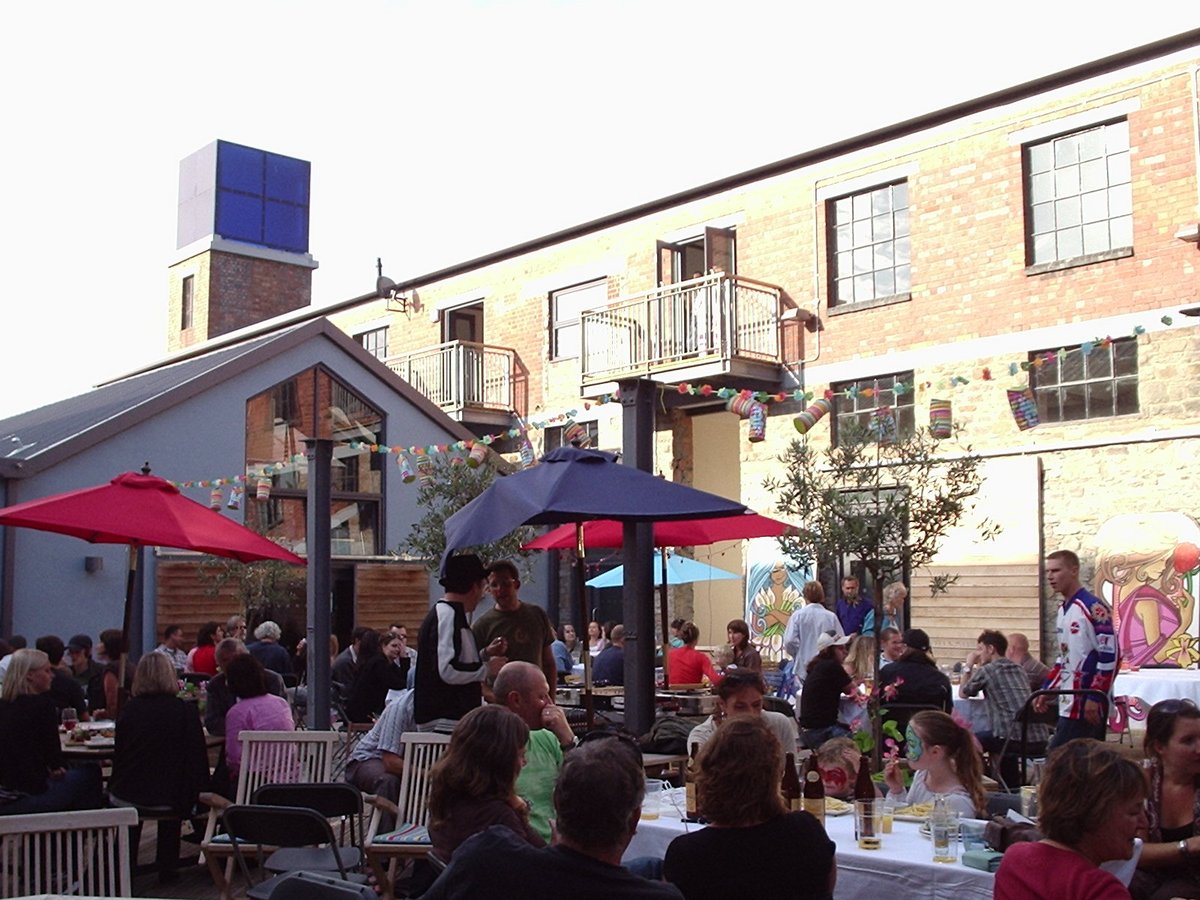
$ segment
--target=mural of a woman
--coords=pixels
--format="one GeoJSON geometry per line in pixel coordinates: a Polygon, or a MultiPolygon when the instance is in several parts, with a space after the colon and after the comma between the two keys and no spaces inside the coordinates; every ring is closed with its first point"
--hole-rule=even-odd
{"type": "Polygon", "coordinates": [[[752,641],[759,645],[764,658],[775,660],[781,659],[783,635],[792,612],[802,605],[802,588],[809,575],[806,569],[789,569],[787,558],[781,557],[777,541],[772,538],[748,541],[747,566],[746,620],[750,626],[752,641]]]}
{"type": "Polygon", "coordinates": [[[1167,663],[1188,666],[1198,660],[1195,617],[1196,605],[1191,589],[1200,556],[1200,526],[1190,517],[1181,513],[1122,514],[1107,521],[1097,535],[1098,548],[1095,580],[1097,592],[1112,604],[1121,657],[1128,665],[1137,666],[1167,663]]]}

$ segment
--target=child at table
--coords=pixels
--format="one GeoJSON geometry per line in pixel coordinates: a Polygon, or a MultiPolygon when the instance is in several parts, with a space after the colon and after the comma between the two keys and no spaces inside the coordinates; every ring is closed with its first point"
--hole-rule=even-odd
{"type": "Polygon", "coordinates": [[[899,803],[909,805],[932,804],[936,795],[944,795],[949,808],[969,817],[981,816],[987,808],[982,781],[983,768],[981,755],[970,732],[945,713],[927,710],[913,715],[906,732],[906,754],[909,766],[915,773],[911,786],[905,791],[899,760],[890,760],[885,767],[885,781],[889,788],[889,796],[899,803]]]}

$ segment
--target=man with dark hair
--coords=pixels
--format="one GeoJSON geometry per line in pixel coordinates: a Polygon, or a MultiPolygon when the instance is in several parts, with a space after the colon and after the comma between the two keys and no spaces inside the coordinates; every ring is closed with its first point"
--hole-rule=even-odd
{"type": "Polygon", "coordinates": [[[38,637],[34,647],[46,654],[53,672],[49,693],[59,711],[68,708],[74,708],[81,720],[88,720],[84,691],[75,679],[69,667],[63,663],[65,647],[61,638],[53,635],[38,637]]]}
{"type": "Polygon", "coordinates": [[[74,678],[81,688],[86,691],[92,679],[102,673],[103,667],[92,658],[93,641],[87,634],[78,634],[71,637],[66,644],[66,650],[70,668],[74,678]]]}
{"type": "Polygon", "coordinates": [[[610,638],[611,643],[597,654],[593,663],[593,681],[598,684],[605,685],[623,685],[624,671],[624,656],[625,630],[623,625],[618,624],[613,627],[610,638]]]}
{"type": "Polygon", "coordinates": [[[183,639],[183,631],[180,625],[171,624],[165,627],[163,633],[163,642],[154,650],[168,656],[172,661],[177,673],[182,673],[186,670],[187,662],[187,653],[182,649],[183,639]]]}
{"type": "MultiPolygon", "coordinates": [[[[980,662],[977,668],[964,670],[959,691],[961,698],[971,698],[983,690],[990,728],[975,733],[984,751],[994,754],[1001,753],[1007,738],[1020,739],[1021,728],[1017,716],[1028,699],[1030,692],[1028,679],[1024,670],[1005,656],[1009,641],[999,631],[985,630],[977,639],[976,656],[980,662]]],[[[1018,785],[1018,761],[1016,755],[1010,754],[1001,759],[1000,770],[1004,782],[1009,785],[1018,785]]],[[[1026,733],[1030,742],[1043,743],[1049,738],[1048,726],[1031,723],[1026,733]]]]}
{"type": "MultiPolygon", "coordinates": [[[[1046,576],[1050,589],[1063,597],[1056,616],[1056,632],[1059,651],[1056,664],[1047,677],[1043,687],[1048,690],[1074,690],[1093,689],[1109,695],[1117,667],[1118,654],[1111,610],[1108,604],[1082,587],[1079,578],[1080,562],[1072,551],[1059,550],[1046,557],[1046,576]]],[[[1053,749],[1074,738],[1088,737],[1104,741],[1107,727],[1099,700],[1081,695],[1063,695],[1059,700],[1057,728],[1048,748],[1053,749]]],[[[1049,707],[1048,698],[1043,696],[1034,701],[1036,711],[1043,712],[1049,707]]]]}
{"type": "Polygon", "coordinates": [[[854,575],[846,575],[842,581],[842,595],[836,603],[836,613],[845,635],[850,636],[861,633],[867,616],[873,609],[872,602],[860,598],[860,583],[854,575]]]}
{"type": "Polygon", "coordinates": [[[549,683],[556,683],[557,669],[551,646],[555,638],[554,630],[545,611],[538,606],[522,602],[518,595],[521,582],[516,567],[509,561],[499,561],[487,568],[487,586],[495,601],[495,607],[482,614],[471,626],[478,646],[486,646],[499,637],[507,641],[507,659],[525,661],[541,667],[549,683]]]}
{"type": "Polygon", "coordinates": [[[407,626],[401,623],[392,623],[389,627],[389,632],[401,641],[402,649],[401,657],[406,657],[411,661],[415,661],[417,654],[416,649],[410,646],[408,642],[408,633],[407,626]]]}
{"type": "MultiPolygon", "coordinates": [[[[207,700],[204,724],[210,734],[221,736],[225,735],[225,722],[226,714],[236,701],[226,683],[225,671],[233,659],[240,655],[249,653],[246,646],[241,640],[226,638],[217,645],[215,652],[215,660],[218,667],[218,674],[208,681],[206,686],[207,700]]],[[[286,689],[281,676],[270,670],[265,670],[266,687],[269,693],[286,698],[286,689]]]]}
{"type": "Polygon", "coordinates": [[[556,817],[556,842],[549,848],[533,848],[502,826],[494,826],[463,843],[456,851],[450,865],[423,896],[429,900],[465,900],[481,896],[520,897],[526,900],[561,900],[565,892],[577,900],[610,900],[615,897],[653,900],[683,897],[675,886],[642,878],[621,867],[621,858],[637,828],[646,783],[638,749],[615,737],[587,743],[566,756],[553,794],[556,817]]]}
{"type": "Polygon", "coordinates": [[[879,664],[880,668],[892,662],[898,661],[904,652],[904,647],[901,637],[901,632],[895,628],[887,627],[880,632],[879,642],[880,650],[880,659],[879,664]]]}
{"type": "Polygon", "coordinates": [[[414,700],[414,718],[420,730],[450,733],[460,718],[482,702],[482,683],[487,677],[495,677],[506,661],[507,642],[499,636],[483,650],[479,651],[468,617],[477,607],[482,597],[488,575],[479,557],[472,553],[449,557],[439,582],[445,590],[444,598],[436,602],[424,619],[418,642],[425,651],[418,655],[414,700]]]}
{"type": "Polygon", "coordinates": [[[362,638],[370,629],[360,625],[354,627],[351,633],[351,644],[334,658],[331,669],[331,678],[343,697],[348,696],[358,672],[358,655],[362,638]]]}

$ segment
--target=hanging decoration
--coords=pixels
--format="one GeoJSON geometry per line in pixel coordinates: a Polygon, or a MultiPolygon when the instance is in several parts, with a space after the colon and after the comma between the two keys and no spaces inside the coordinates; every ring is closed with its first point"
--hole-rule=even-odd
{"type": "Polygon", "coordinates": [[[257,501],[262,502],[269,500],[272,482],[270,477],[263,476],[258,478],[256,484],[256,492],[255,496],[257,501]]]}
{"type": "Polygon", "coordinates": [[[1015,421],[1019,430],[1024,431],[1040,425],[1040,420],[1034,395],[1032,389],[1026,388],[1017,390],[1011,389],[1007,390],[1007,398],[1015,421]]]}
{"type": "Polygon", "coordinates": [[[590,439],[587,429],[572,419],[569,419],[563,430],[563,439],[565,444],[577,447],[581,449],[587,449],[590,445],[590,439]]]}
{"type": "Polygon", "coordinates": [[[219,487],[213,487],[210,492],[210,501],[209,505],[211,509],[218,511],[221,509],[223,502],[223,490],[219,487]]]}
{"type": "Polygon", "coordinates": [[[401,479],[404,484],[410,484],[416,480],[416,474],[406,454],[402,453],[397,455],[397,464],[400,471],[400,475],[401,479]]]}
{"type": "Polygon", "coordinates": [[[482,463],[486,461],[488,453],[488,446],[480,442],[472,442],[467,459],[467,464],[469,468],[478,468],[482,463]]]}
{"type": "Polygon", "coordinates": [[[831,412],[832,404],[829,399],[822,398],[817,400],[804,411],[797,415],[794,424],[797,431],[802,435],[806,434],[818,421],[831,412]]]}
{"type": "Polygon", "coordinates": [[[892,444],[896,439],[898,431],[895,413],[891,407],[884,406],[876,409],[870,418],[868,429],[873,439],[880,444],[892,444]]]}
{"type": "Polygon", "coordinates": [[[942,399],[930,399],[929,423],[930,431],[933,438],[938,439],[945,439],[951,437],[953,431],[952,410],[951,401],[942,399]]]}
{"type": "Polygon", "coordinates": [[[422,451],[416,454],[416,466],[420,485],[425,486],[429,485],[433,479],[434,470],[431,458],[428,453],[422,451]]]}
{"type": "Polygon", "coordinates": [[[234,510],[240,509],[243,489],[239,484],[231,489],[227,503],[227,508],[234,510]]]}
{"type": "Polygon", "coordinates": [[[760,442],[765,439],[766,415],[767,407],[763,404],[755,402],[752,407],[749,415],[748,440],[752,443],[760,442]]]}

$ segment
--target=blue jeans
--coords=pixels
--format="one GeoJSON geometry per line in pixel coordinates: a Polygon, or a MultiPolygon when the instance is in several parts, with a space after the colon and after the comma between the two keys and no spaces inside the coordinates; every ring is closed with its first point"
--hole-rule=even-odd
{"type": "Polygon", "coordinates": [[[1047,753],[1059,746],[1075,738],[1090,738],[1102,741],[1106,740],[1107,724],[1103,720],[1097,724],[1092,724],[1082,717],[1075,719],[1060,716],[1053,736],[1047,747],[1047,753]]]}
{"type": "Polygon", "coordinates": [[[67,769],[63,777],[58,779],[50,778],[46,792],[21,797],[10,803],[0,805],[0,816],[4,816],[98,808],[102,806],[101,779],[100,769],[94,765],[89,764],[67,769]]]}
{"type": "Polygon", "coordinates": [[[655,857],[637,857],[623,864],[625,868],[633,874],[654,881],[663,881],[663,859],[655,857]]]}
{"type": "Polygon", "coordinates": [[[838,723],[831,726],[813,729],[800,728],[800,735],[805,748],[816,751],[824,742],[837,737],[846,737],[850,735],[850,730],[844,725],[838,723]]]}

